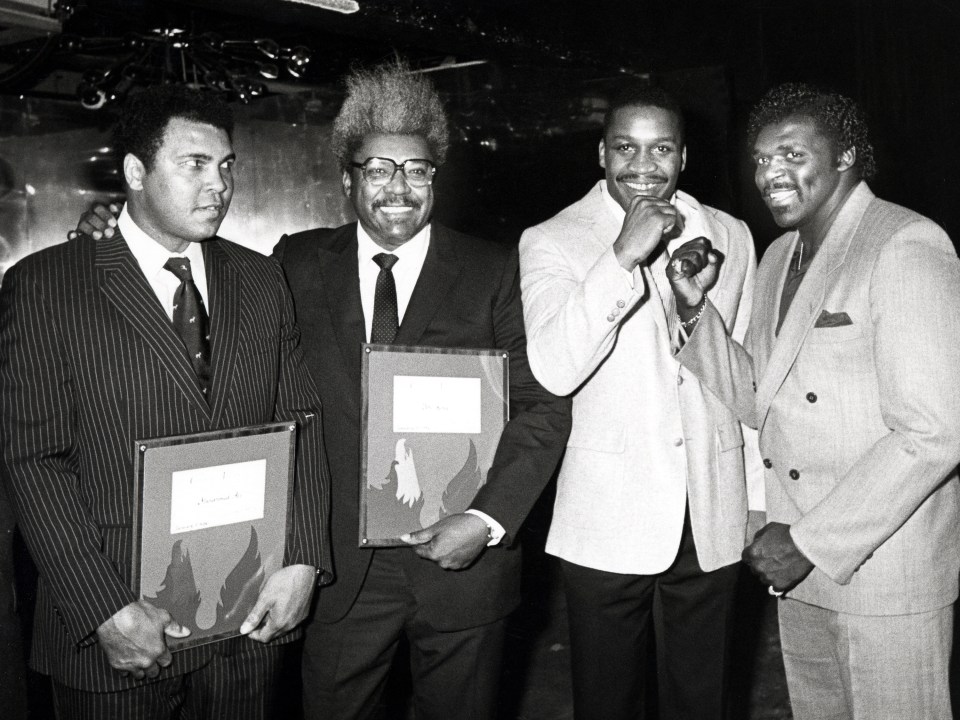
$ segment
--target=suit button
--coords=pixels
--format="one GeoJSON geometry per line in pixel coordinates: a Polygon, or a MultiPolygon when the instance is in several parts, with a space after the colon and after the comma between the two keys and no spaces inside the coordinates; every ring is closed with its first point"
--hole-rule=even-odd
{"type": "Polygon", "coordinates": [[[815,403],[818,399],[816,394],[812,392],[808,392],[806,395],[806,399],[811,403],[815,403]]]}
{"type": "Polygon", "coordinates": [[[613,314],[608,314],[607,319],[610,322],[614,322],[616,318],[613,314]]]}
{"type": "Polygon", "coordinates": [[[764,467],[768,469],[772,468],[772,462],[769,458],[765,458],[764,460],[763,458],[763,463],[764,467]]]}
{"type": "Polygon", "coordinates": [[[795,480],[799,479],[800,475],[800,473],[795,469],[791,469],[789,472],[789,477],[794,480],[795,480]]]}
{"type": "Polygon", "coordinates": [[[752,383],[753,391],[756,392],[756,383],[754,382],[752,383]]]}
{"type": "Polygon", "coordinates": [[[677,383],[678,385],[682,385],[684,381],[683,377],[678,375],[677,379],[677,383]]]}
{"type": "Polygon", "coordinates": [[[626,303],[622,300],[618,300],[616,304],[618,308],[624,308],[626,303]]]}
{"type": "Polygon", "coordinates": [[[614,308],[611,313],[613,316],[617,316],[620,314],[620,310],[618,308],[614,308]]]}
{"type": "Polygon", "coordinates": [[[679,447],[683,445],[684,441],[682,438],[678,438],[674,440],[674,446],[679,447]]]}

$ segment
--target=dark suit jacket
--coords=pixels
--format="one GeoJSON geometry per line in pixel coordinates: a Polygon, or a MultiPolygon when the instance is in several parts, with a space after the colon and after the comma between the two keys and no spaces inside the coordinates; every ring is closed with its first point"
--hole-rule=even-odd
{"type": "MultiPolygon", "coordinates": [[[[132,543],[131,520],[134,440],[226,428],[291,419],[300,422],[293,528],[285,562],[330,567],[329,543],[324,537],[329,498],[319,419],[319,399],[304,364],[290,298],[277,262],[219,238],[203,243],[211,307],[212,407],[205,401],[181,342],[122,236],[96,242],[86,237],[36,253],[7,271],[0,294],[0,394],[2,465],[21,528],[40,573],[32,665],[65,684],[85,690],[110,691],[134,685],[110,667],[94,636],[98,626],[136,598],[129,586],[132,543]]],[[[200,667],[219,644],[175,652],[171,675],[200,667]]],[[[244,637],[228,642],[255,643],[244,637]]]]}
{"type": "MultiPolygon", "coordinates": [[[[570,401],[549,394],[533,377],[527,361],[516,250],[462,235],[433,222],[429,250],[396,339],[396,344],[447,347],[503,349],[509,351],[511,421],[507,424],[486,482],[471,506],[498,520],[508,533],[499,547],[486,549],[468,570],[448,571],[406,549],[396,551],[417,588],[420,607],[435,630],[456,630],[487,623],[507,615],[519,602],[520,555],[513,541],[529,510],[552,475],[562,453],[570,427],[570,401]]],[[[358,548],[359,529],[361,348],[365,334],[359,287],[357,227],[355,222],[335,229],[312,230],[282,237],[274,252],[284,267],[293,295],[307,361],[321,394],[326,414],[324,434],[332,476],[332,518],[335,582],[319,594],[317,612],[320,622],[334,622],[345,615],[358,595],[374,550],[358,548]]]]}

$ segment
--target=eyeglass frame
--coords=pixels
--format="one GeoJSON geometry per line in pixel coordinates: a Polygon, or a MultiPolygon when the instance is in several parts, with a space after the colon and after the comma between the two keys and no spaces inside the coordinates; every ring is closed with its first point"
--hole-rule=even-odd
{"type": "Polygon", "coordinates": [[[366,158],[362,163],[354,161],[349,162],[347,166],[366,171],[366,165],[372,160],[378,160],[390,162],[394,166],[394,170],[388,180],[381,185],[374,183],[366,177],[365,171],[361,175],[364,180],[372,185],[379,187],[386,186],[393,182],[398,170],[401,171],[405,181],[412,187],[427,187],[431,186],[436,175],[438,168],[434,162],[425,158],[409,158],[401,163],[397,163],[394,159],[378,156],[372,156],[366,158]],[[407,162],[424,162],[429,165],[431,172],[427,182],[423,185],[416,185],[412,183],[406,173],[405,166],[407,162]]]}

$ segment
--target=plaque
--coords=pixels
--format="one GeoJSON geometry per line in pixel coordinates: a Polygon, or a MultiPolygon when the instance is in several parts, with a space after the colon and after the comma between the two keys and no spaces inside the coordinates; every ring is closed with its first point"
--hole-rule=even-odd
{"type": "Polygon", "coordinates": [[[503,351],[365,344],[363,348],[362,381],[362,430],[359,543],[361,547],[402,546],[401,535],[428,527],[442,518],[466,510],[485,482],[509,413],[509,354],[503,351]]]}
{"type": "Polygon", "coordinates": [[[295,454],[296,422],[283,422],[219,431],[135,441],[134,546],[132,565],[132,588],[139,598],[168,611],[177,622],[191,630],[191,635],[182,639],[166,637],[168,647],[174,651],[239,635],[240,626],[253,607],[266,580],[283,565],[291,514],[295,454]]]}

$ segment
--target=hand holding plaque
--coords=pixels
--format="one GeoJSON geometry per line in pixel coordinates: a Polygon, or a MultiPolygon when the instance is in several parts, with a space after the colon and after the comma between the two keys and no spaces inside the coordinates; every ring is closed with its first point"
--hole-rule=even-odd
{"type": "Polygon", "coordinates": [[[97,631],[98,643],[107,656],[109,664],[119,672],[132,674],[135,679],[156,678],[161,668],[169,666],[173,660],[166,643],[166,637],[182,639],[188,637],[191,631],[173,620],[167,611],[141,600],[127,605],[102,624],[97,631]]]}

